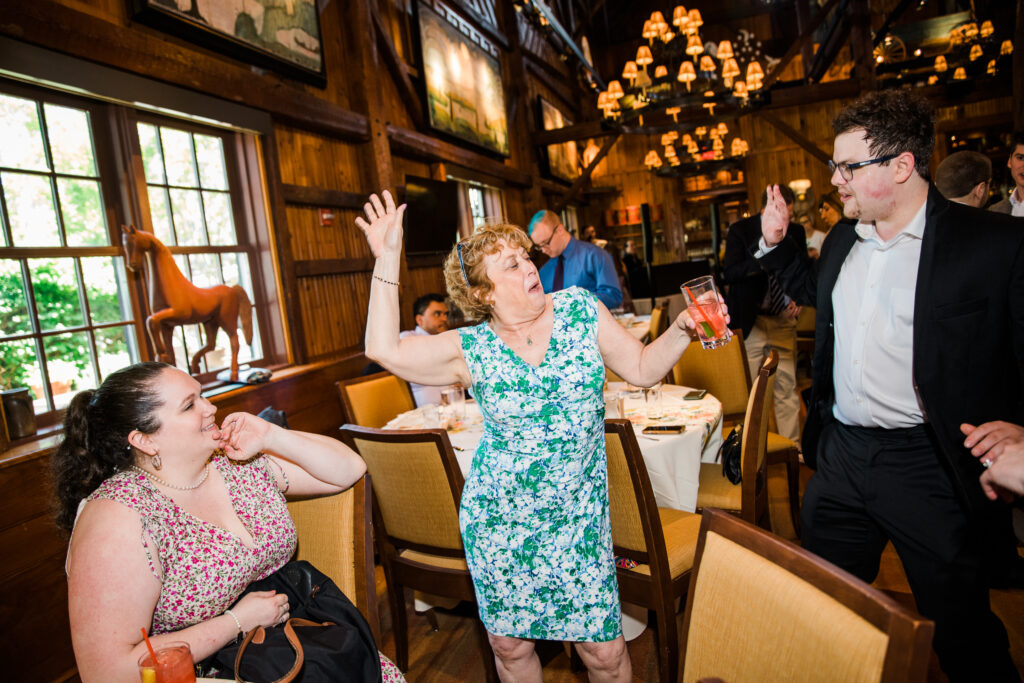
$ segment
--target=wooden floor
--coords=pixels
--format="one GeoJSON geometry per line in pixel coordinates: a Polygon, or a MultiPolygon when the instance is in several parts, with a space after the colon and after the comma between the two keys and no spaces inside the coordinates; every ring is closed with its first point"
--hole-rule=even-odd
{"type": "MultiPolygon", "coordinates": [[[[439,628],[435,632],[424,615],[410,613],[410,664],[407,680],[417,683],[446,683],[483,681],[485,669],[481,660],[477,632],[474,627],[475,609],[466,603],[451,610],[434,609],[439,628]]],[[[1024,676],[1024,590],[993,590],[991,596],[993,608],[1008,630],[1012,657],[1024,676]]],[[[900,561],[890,545],[884,553],[880,574],[874,585],[913,610],[914,604],[900,561]]],[[[542,643],[538,648],[544,662],[544,679],[546,683],[573,683],[588,681],[586,672],[572,672],[563,645],[554,643],[542,643]]],[[[635,681],[659,681],[652,631],[648,629],[628,645],[635,681]]],[[[780,472],[772,472],[769,481],[773,524],[779,534],[790,538],[794,536],[785,497],[785,485],[780,472]]],[[[395,648],[390,615],[387,605],[383,575],[378,566],[377,581],[383,636],[379,648],[390,657],[394,658],[395,648]]],[[[946,680],[933,656],[928,681],[942,682],[946,680]]],[[[803,473],[805,483],[810,474],[809,470],[803,473]]]]}

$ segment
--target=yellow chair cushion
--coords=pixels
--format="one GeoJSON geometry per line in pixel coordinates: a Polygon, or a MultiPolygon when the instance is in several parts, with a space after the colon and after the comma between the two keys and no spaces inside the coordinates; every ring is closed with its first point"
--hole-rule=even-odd
{"type": "Polygon", "coordinates": [[[742,510],[742,484],[734,485],[724,476],[721,465],[717,463],[701,463],[700,470],[697,503],[697,508],[705,508],[712,507],[727,510],[742,510]]]}
{"type": "Polygon", "coordinates": [[[434,567],[465,571],[468,571],[468,567],[464,558],[448,557],[436,555],[410,550],[404,550],[399,552],[399,556],[403,559],[434,567]]]}
{"type": "MultiPolygon", "coordinates": [[[[692,569],[701,519],[700,515],[668,508],[659,508],[659,515],[665,540],[670,576],[675,578],[692,569]]],[[[650,565],[641,564],[631,570],[640,574],[651,575],[650,565]]]]}
{"type": "Polygon", "coordinates": [[[792,448],[799,451],[799,446],[793,441],[774,432],[768,432],[766,452],[771,453],[781,452],[792,448]]]}

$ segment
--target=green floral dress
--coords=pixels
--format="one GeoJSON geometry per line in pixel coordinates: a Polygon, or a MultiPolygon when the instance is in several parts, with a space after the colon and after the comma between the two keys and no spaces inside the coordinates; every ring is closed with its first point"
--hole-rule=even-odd
{"type": "Polygon", "coordinates": [[[537,368],[520,359],[485,323],[460,330],[463,353],[473,379],[472,390],[484,417],[484,432],[462,494],[460,524],[469,567],[473,577],[481,619],[490,633],[518,638],[607,642],[621,635],[620,605],[611,539],[604,429],[604,367],[598,345],[597,298],[590,293],[576,287],[553,294],[554,320],[550,344],[542,363],[537,368]]]}

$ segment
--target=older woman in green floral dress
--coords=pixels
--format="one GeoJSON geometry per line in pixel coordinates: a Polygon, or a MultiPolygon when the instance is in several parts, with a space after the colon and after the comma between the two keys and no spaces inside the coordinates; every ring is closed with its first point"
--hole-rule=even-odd
{"type": "Polygon", "coordinates": [[[365,206],[367,220],[356,218],[376,258],[367,320],[366,354],[398,376],[424,385],[471,384],[484,418],[484,434],[464,486],[460,515],[461,530],[483,622],[487,629],[501,680],[541,681],[541,668],[531,641],[543,639],[574,641],[593,681],[630,681],[631,668],[623,637],[609,521],[602,387],[606,365],[631,383],[648,387],[663,378],[689,344],[693,324],[684,312],[661,337],[646,347],[629,335],[591,293],[575,288],[545,295],[528,251],[532,244],[522,230],[510,225],[487,226],[457,245],[444,264],[448,293],[467,316],[481,323],[432,336],[399,338],[398,286],[404,206],[397,208],[386,190],[381,201],[375,194],[365,206]]]}

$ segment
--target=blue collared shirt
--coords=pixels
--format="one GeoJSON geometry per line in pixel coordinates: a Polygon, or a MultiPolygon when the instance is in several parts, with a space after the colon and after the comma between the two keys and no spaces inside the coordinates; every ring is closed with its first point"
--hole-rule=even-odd
{"type": "MultiPolygon", "coordinates": [[[[572,237],[562,254],[564,258],[563,275],[563,288],[578,286],[593,292],[609,309],[616,308],[621,305],[623,296],[611,256],[605,250],[572,237]]],[[[539,271],[541,283],[546,293],[552,293],[557,258],[550,258],[539,271]]]]}

